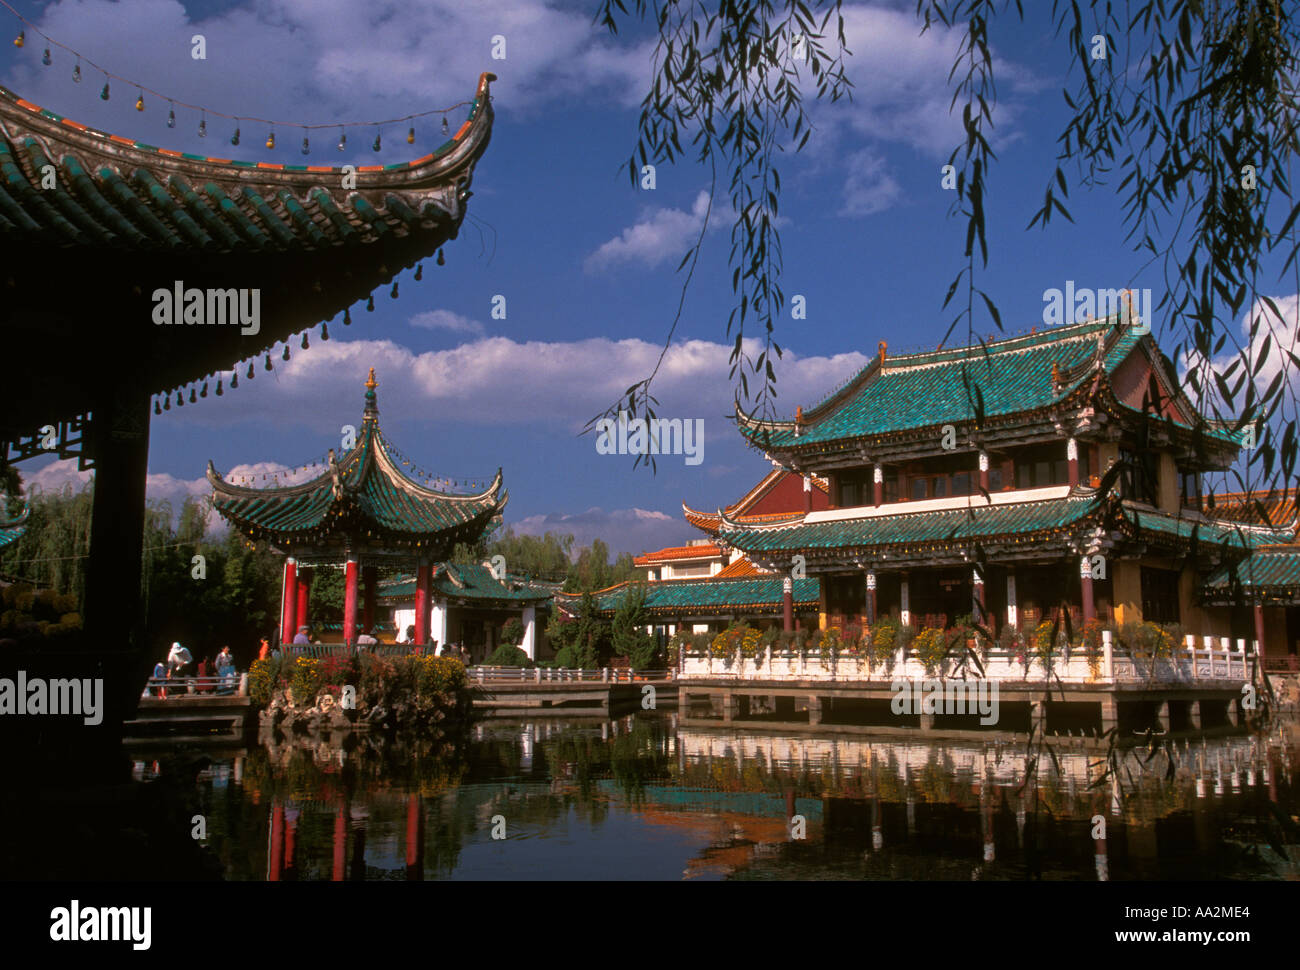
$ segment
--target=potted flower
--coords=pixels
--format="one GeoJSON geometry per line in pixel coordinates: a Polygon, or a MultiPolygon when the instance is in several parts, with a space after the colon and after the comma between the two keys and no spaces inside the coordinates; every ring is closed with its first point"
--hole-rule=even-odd
{"type": "Polygon", "coordinates": [[[885,666],[892,664],[897,654],[899,633],[899,624],[893,616],[886,616],[877,622],[871,631],[869,648],[870,652],[870,662],[872,667],[885,666]]]}
{"type": "Polygon", "coordinates": [[[927,673],[931,675],[936,674],[948,652],[948,646],[944,631],[933,627],[925,627],[917,634],[913,642],[913,646],[919,659],[923,664],[927,673]]]}

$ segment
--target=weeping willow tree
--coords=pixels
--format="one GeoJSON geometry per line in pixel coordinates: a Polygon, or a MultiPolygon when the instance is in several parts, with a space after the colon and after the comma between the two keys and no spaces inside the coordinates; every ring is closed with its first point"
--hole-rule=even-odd
{"type": "Polygon", "coordinates": [[[88,483],[77,489],[69,482],[57,491],[38,492],[28,497],[29,515],[25,531],[19,539],[0,552],[0,572],[11,580],[26,581],[34,586],[74,595],[80,603],[84,592],[86,558],[89,553],[93,493],[88,483]]]}
{"type": "MultiPolygon", "coordinates": [[[[1058,164],[1044,176],[1043,202],[1026,205],[1027,231],[1070,216],[1070,187],[1092,191],[1114,187],[1123,200],[1126,241],[1135,252],[1133,280],[1157,273],[1167,285],[1151,329],[1186,374],[1184,384],[1204,423],[1228,426],[1257,444],[1230,476],[1232,486],[1255,492],[1289,482],[1296,468],[1296,325],[1267,293],[1271,285],[1300,293],[1295,223],[1300,211],[1289,176],[1297,152],[1296,55],[1300,19],[1279,0],[1159,0],[1119,5],[1103,0],[1023,4],[1017,0],[917,0],[917,31],[941,26],[957,32],[960,41],[948,81],[964,133],[948,159],[956,175],[956,270],[940,307],[954,312],[944,341],[963,330],[969,346],[978,343],[977,330],[1004,329],[996,301],[979,283],[989,260],[986,219],[997,91],[993,43],[1005,21],[1048,17],[1068,72],[1061,89],[1068,115],[1060,131],[1058,164]]],[[[762,417],[775,417],[776,321],[784,303],[779,213],[781,153],[803,149],[812,132],[806,98],[829,103],[851,96],[842,0],[601,0],[595,20],[614,34],[648,30],[654,40],[652,74],[627,167],[634,181],[641,166],[692,159],[726,184],[732,209],[729,263],[734,301],[725,332],[731,343],[730,372],[738,404],[762,417]],[[742,342],[758,330],[760,351],[750,355],[742,342]]],[[[653,418],[656,368],[587,426],[623,410],[653,418]]],[[[699,234],[678,267],[685,277],[664,346],[670,345],[715,208],[711,202],[699,234]]],[[[981,423],[984,395],[977,366],[965,377],[970,416],[981,423]]]]}

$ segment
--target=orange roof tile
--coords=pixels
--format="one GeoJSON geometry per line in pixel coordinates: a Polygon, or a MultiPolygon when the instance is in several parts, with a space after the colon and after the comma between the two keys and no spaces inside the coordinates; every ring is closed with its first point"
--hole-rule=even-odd
{"type": "Polygon", "coordinates": [[[765,571],[760,569],[750,560],[746,557],[742,556],[722,569],[714,578],[730,578],[734,577],[764,575],[765,571]]]}
{"type": "Polygon", "coordinates": [[[658,562],[702,558],[716,558],[722,555],[721,549],[716,544],[701,544],[703,545],[669,547],[650,553],[646,553],[634,558],[634,565],[640,567],[658,562]]]}

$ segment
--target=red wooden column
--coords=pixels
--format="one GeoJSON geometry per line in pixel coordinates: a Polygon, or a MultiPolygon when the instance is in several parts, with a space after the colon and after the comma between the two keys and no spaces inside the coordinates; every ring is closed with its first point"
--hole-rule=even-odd
{"type": "Polygon", "coordinates": [[[287,557],[284,565],[282,595],[281,640],[282,644],[290,644],[295,636],[297,627],[296,619],[297,599],[296,560],[292,557],[287,557]]]}
{"type": "Polygon", "coordinates": [[[1096,618],[1092,572],[1090,557],[1086,554],[1081,557],[1080,569],[1081,589],[1081,601],[1083,620],[1086,623],[1096,618]]]}
{"type": "Polygon", "coordinates": [[[1079,484],[1078,457],[1078,448],[1077,441],[1073,438],[1069,438],[1067,442],[1068,484],[1072,487],[1079,484]]]}
{"type": "Polygon", "coordinates": [[[310,586],[314,576],[314,568],[308,567],[298,568],[297,579],[297,591],[296,626],[309,625],[309,600],[310,586]]]}
{"type": "Polygon", "coordinates": [[[424,644],[429,642],[429,595],[431,567],[427,562],[420,562],[417,568],[415,598],[415,639],[417,643],[424,644]]]}
{"type": "Polygon", "coordinates": [[[979,455],[978,463],[980,488],[985,492],[990,492],[990,460],[987,452],[981,451],[979,455]]]}
{"type": "Polygon", "coordinates": [[[283,876],[291,878],[291,873],[296,874],[295,854],[296,850],[296,832],[298,820],[300,813],[298,809],[288,809],[285,814],[283,876]]]}
{"type": "Polygon", "coordinates": [[[793,604],[793,580],[789,575],[783,578],[783,631],[794,631],[793,604]]]}
{"type": "Polygon", "coordinates": [[[1261,659],[1266,655],[1265,644],[1265,625],[1263,608],[1262,604],[1258,603],[1253,606],[1255,637],[1258,643],[1258,652],[1261,659]]]}
{"type": "Polygon", "coordinates": [[[875,626],[876,608],[877,577],[874,570],[868,570],[866,573],[866,615],[867,627],[875,626]]]}
{"type": "Polygon", "coordinates": [[[875,464],[873,472],[873,502],[877,508],[883,504],[883,469],[881,465],[875,464]]]}
{"type": "Polygon", "coordinates": [[[377,589],[377,566],[369,565],[362,569],[362,577],[364,581],[364,593],[362,626],[365,632],[373,631],[377,589]]]}
{"type": "Polygon", "coordinates": [[[345,580],[344,623],[343,634],[345,643],[355,643],[356,637],[358,561],[349,555],[346,563],[345,580]]]}

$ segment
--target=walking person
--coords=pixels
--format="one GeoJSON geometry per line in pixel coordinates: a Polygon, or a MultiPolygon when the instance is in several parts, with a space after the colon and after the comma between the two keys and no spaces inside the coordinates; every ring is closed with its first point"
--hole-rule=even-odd
{"type": "MultiPolygon", "coordinates": [[[[165,660],[160,660],[156,663],[152,676],[153,680],[157,681],[166,680],[168,672],[165,660]]],[[[165,699],[166,697],[166,690],[161,684],[155,684],[150,687],[150,695],[165,699]]]]}

